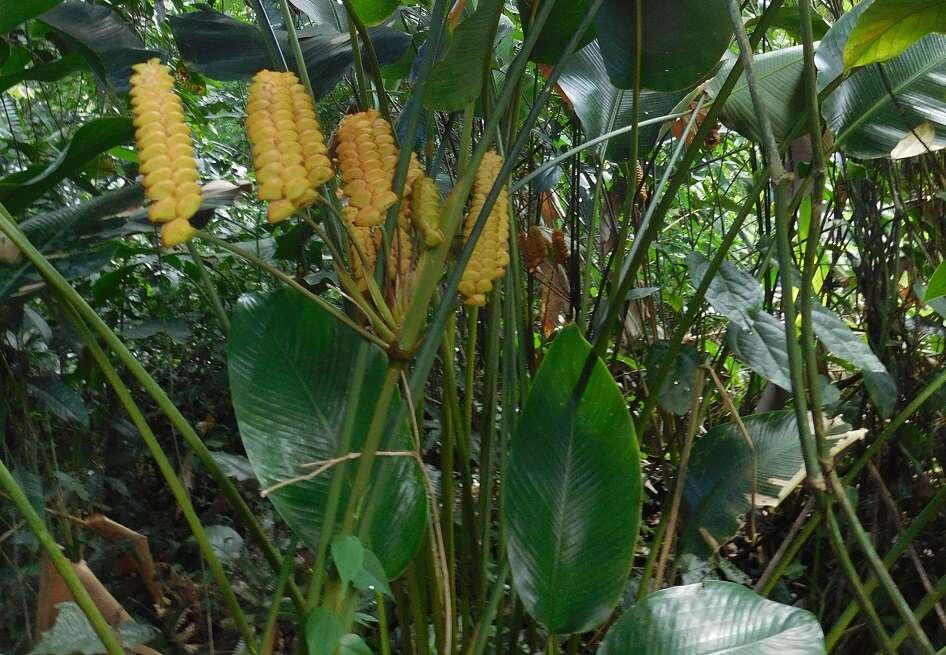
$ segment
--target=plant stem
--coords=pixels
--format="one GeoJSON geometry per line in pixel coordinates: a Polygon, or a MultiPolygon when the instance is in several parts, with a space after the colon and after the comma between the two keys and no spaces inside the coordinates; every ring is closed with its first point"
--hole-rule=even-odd
{"type": "MultiPolygon", "coordinates": [[[[275,643],[277,623],[281,601],[291,574],[297,545],[297,541],[294,536],[291,540],[278,575],[276,587],[273,594],[271,604],[260,643],[260,655],[272,655],[275,651],[275,643]]],[[[306,615],[300,614],[300,622],[304,621],[306,615]]]]}
{"type": "Polygon", "coordinates": [[[870,537],[859,521],[856,512],[851,504],[837,475],[832,470],[827,477],[831,490],[853,532],[855,539],[864,552],[873,571],[920,650],[929,655],[935,655],[935,650],[925,632],[874,548],[871,542],[870,537]]]}
{"type": "MultiPolygon", "coordinates": [[[[24,255],[53,289],[78,311],[83,320],[92,327],[164,412],[223,492],[240,520],[247,528],[273,569],[278,570],[281,565],[281,558],[232,481],[223,472],[203,442],[161,387],[115,334],[84,299],[62,276],[22,233],[4,206],[0,203],[0,230],[24,255]]],[[[296,589],[293,595],[297,602],[301,602],[301,596],[296,589]]]]}
{"type": "Polygon", "coordinates": [[[106,354],[74,307],[67,306],[66,311],[72,323],[107,380],[141,436],[183,515],[194,537],[196,543],[222,593],[226,605],[243,638],[251,649],[255,651],[255,637],[234,593],[227,575],[213,548],[202,524],[188,496],[187,491],[175,472],[174,466],[164,451],[142,412],[106,354]]]}
{"type": "MultiPolygon", "coordinates": [[[[371,67],[371,74],[377,91],[379,112],[387,121],[391,122],[391,117],[379,59],[371,37],[364,23],[358,15],[350,0],[341,0],[348,15],[349,23],[354,26],[364,45],[371,67]]],[[[353,53],[359,49],[353,35],[352,40],[353,53]]]]}
{"type": "Polygon", "coordinates": [[[121,655],[125,652],[119,640],[74,571],[71,563],[63,554],[41,518],[35,511],[28,498],[0,458],[0,485],[24,518],[29,528],[49,558],[105,648],[109,655],[121,655]]]}
{"type": "Polygon", "coordinates": [[[211,306],[221,324],[225,337],[229,332],[230,324],[216,287],[208,274],[201,257],[192,241],[188,241],[186,245],[197,270],[202,285],[210,301],[211,306]]]}

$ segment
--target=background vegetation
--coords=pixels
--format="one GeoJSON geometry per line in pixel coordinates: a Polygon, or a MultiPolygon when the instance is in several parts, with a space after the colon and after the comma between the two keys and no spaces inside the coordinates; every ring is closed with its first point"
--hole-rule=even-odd
{"type": "Polygon", "coordinates": [[[946,35],[943,1],[511,0],[400,2],[396,0],[0,1],[0,653],[471,653],[938,653],[946,644],[946,367],[946,35]],[[255,197],[251,151],[243,128],[248,80],[262,68],[305,72],[327,137],[346,114],[373,107],[390,119],[401,148],[398,189],[412,151],[443,194],[443,246],[421,250],[410,277],[394,279],[379,266],[378,293],[360,296],[345,286],[350,267],[332,182],[314,207],[274,227],[255,197]],[[153,56],[170,66],[193,133],[204,193],[197,238],[185,247],[162,249],[146,213],[127,93],[131,66],[153,56]],[[483,310],[459,304],[456,284],[474,245],[460,226],[482,225],[489,211],[464,217],[477,164],[491,148],[506,162],[487,204],[509,190],[511,265],[483,310]]]}

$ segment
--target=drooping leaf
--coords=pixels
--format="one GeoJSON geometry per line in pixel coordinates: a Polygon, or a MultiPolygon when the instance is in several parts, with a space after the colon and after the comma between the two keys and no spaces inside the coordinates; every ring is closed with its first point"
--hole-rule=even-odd
{"type": "Polygon", "coordinates": [[[720,581],[707,581],[700,583],[669,588],[651,594],[636,604],[619,619],[610,630],[598,651],[598,655],[709,655],[720,653],[740,655],[825,655],[824,635],[816,618],[808,611],[767,600],[742,585],[720,581]]]}
{"type": "Polygon", "coordinates": [[[255,478],[251,464],[245,456],[219,451],[210,451],[210,453],[217,464],[226,475],[240,482],[253,479],[255,478]]]}
{"type": "Polygon", "coordinates": [[[145,48],[143,42],[134,29],[109,7],[71,0],[67,0],[54,8],[42,14],[40,19],[55,30],[85,59],[101,80],[108,83],[120,92],[127,92],[132,65],[160,55],[157,51],[145,48]]]}
{"type": "Polygon", "coordinates": [[[369,550],[364,550],[364,559],[362,567],[354,577],[352,581],[353,586],[362,591],[373,592],[379,592],[391,597],[392,592],[388,583],[387,577],[381,564],[376,555],[369,550]]]}
{"type": "Polygon", "coordinates": [[[897,392],[896,382],[863,338],[854,333],[841,318],[819,303],[815,303],[812,313],[812,326],[817,337],[830,351],[849,362],[864,372],[865,384],[872,400],[882,416],[886,416],[891,413],[896,402],[897,392]]]}
{"type": "MultiPolygon", "coordinates": [[[[684,344],[678,355],[671,364],[671,368],[658,397],[659,404],[665,410],[681,416],[686,414],[690,411],[692,404],[692,392],[697,369],[703,361],[699,352],[691,346],[684,344]]],[[[669,341],[657,341],[648,350],[646,364],[648,383],[653,387],[658,368],[662,366],[667,357],[669,349],[669,341]]]]}
{"type": "Polygon", "coordinates": [[[935,151],[946,147],[946,94],[943,80],[946,76],[946,35],[930,35],[923,38],[898,56],[883,63],[856,70],[837,87],[823,102],[823,114],[826,122],[835,135],[836,144],[849,156],[865,159],[910,155],[918,152],[935,151]]]}
{"type": "MultiPolygon", "coordinates": [[[[539,63],[556,64],[563,53],[565,47],[578,28],[588,8],[588,0],[572,0],[568,2],[556,2],[546,22],[531,54],[530,59],[539,63]]],[[[528,36],[532,12],[542,5],[534,0],[518,0],[518,7],[525,34],[528,36]]],[[[583,47],[595,39],[595,31],[592,25],[579,43],[579,48],[583,47]]]]}
{"type": "MultiPolygon", "coordinates": [[[[209,78],[224,80],[248,80],[257,72],[270,66],[263,36],[256,27],[209,9],[169,17],[172,30],[182,56],[188,65],[209,78]]],[[[354,58],[349,34],[323,30],[312,33],[301,33],[299,39],[307,69],[316,95],[320,97],[330,92],[353,64],[354,58]]],[[[381,65],[394,64],[402,57],[410,42],[410,37],[402,32],[384,26],[368,29],[381,65]]],[[[286,31],[275,30],[283,52],[292,52],[286,31]]],[[[289,56],[288,64],[295,70],[295,59],[289,56]]]]}
{"type": "Polygon", "coordinates": [[[605,620],[618,601],[631,566],[641,508],[640,455],[627,407],[620,391],[604,365],[596,358],[584,392],[575,400],[575,391],[591,349],[574,325],[563,330],[551,346],[536,377],[511,443],[502,519],[508,534],[507,550],[515,589],[530,614],[552,632],[563,634],[587,631],[605,620]]]}
{"type": "Polygon", "coordinates": [[[636,52],[636,2],[642,2],[642,36],[641,87],[658,91],[673,91],[686,89],[708,74],[718,63],[732,39],[733,33],[724,0],[678,0],[672,3],[661,0],[605,0],[596,17],[596,30],[611,82],[618,88],[633,89],[636,52]]]}
{"type": "Polygon", "coordinates": [[[61,379],[54,377],[45,377],[41,378],[32,378],[28,383],[33,396],[38,400],[54,415],[62,420],[76,423],[85,428],[89,427],[89,414],[82,396],[71,387],[64,383],[61,379]]]}
{"type": "MultiPolygon", "coordinates": [[[[557,85],[575,109],[587,138],[591,139],[630,125],[632,121],[633,98],[632,93],[616,88],[609,82],[602,53],[596,40],[576,53],[567,63],[557,85]],[[618,109],[615,116],[614,109],[617,104],[618,109]]],[[[684,96],[684,92],[666,92],[643,91],[641,95],[640,121],[645,121],[669,115],[684,96]]],[[[613,161],[626,160],[630,155],[630,138],[625,134],[611,140],[607,145],[606,156],[613,161]]],[[[657,141],[661,125],[653,124],[641,128],[639,136],[641,153],[649,152],[657,141]]]]}
{"type": "MultiPolygon", "coordinates": [[[[771,19],[770,29],[781,29],[798,42],[802,42],[801,18],[800,9],[796,7],[783,5],[777,9],[775,17],[771,19]]],[[[813,37],[817,41],[823,38],[827,33],[830,27],[826,21],[816,12],[812,12],[812,25],[813,37]]],[[[746,21],[746,27],[749,32],[755,28],[760,19],[756,17],[746,21]]]]}
{"type": "Polygon", "coordinates": [[[946,0],[875,0],[871,6],[861,15],[849,37],[844,52],[845,67],[852,68],[888,60],[900,54],[924,36],[937,32],[946,32],[946,0]]]}
{"type": "MultiPolygon", "coordinates": [[[[705,557],[735,536],[751,506],[753,448],[756,465],[756,508],[777,506],[804,480],[805,472],[797,424],[792,410],[751,415],[742,419],[753,445],[752,450],[737,424],[727,423],[713,427],[694,444],[685,483],[680,538],[681,549],[705,557]]],[[[835,453],[864,437],[865,430],[852,431],[844,423],[836,422],[828,426],[829,442],[835,453]]]]}
{"type": "Polygon", "coordinates": [[[47,164],[35,166],[0,179],[0,201],[12,212],[20,212],[66,177],[78,171],[94,158],[113,147],[129,142],[133,138],[134,130],[130,118],[113,116],[93,119],[79,128],[57,158],[47,164]]]}
{"type": "Polygon", "coordinates": [[[31,67],[12,73],[0,75],[0,93],[24,81],[42,81],[49,82],[56,81],[82,69],[84,65],[83,58],[73,53],[49,62],[39,63],[31,67]]]}
{"type": "Polygon", "coordinates": [[[343,6],[334,0],[290,0],[291,4],[311,18],[317,27],[331,29],[340,32],[345,32],[348,28],[347,16],[343,6]]]}
{"type": "Polygon", "coordinates": [[[815,61],[818,72],[817,83],[819,93],[838,80],[845,72],[844,53],[849,37],[861,15],[870,7],[874,0],[862,0],[851,9],[842,15],[832,26],[818,45],[815,55],[815,61]]]}
{"type": "Polygon", "coordinates": [[[0,0],[0,34],[6,33],[26,21],[37,16],[58,4],[61,0],[0,0]]]}
{"type": "MultiPolygon", "coordinates": [[[[706,294],[707,299],[715,310],[740,326],[751,326],[753,317],[763,307],[764,295],[758,280],[728,261],[723,261],[719,270],[709,283],[706,294]]],[[[700,285],[710,265],[710,261],[700,253],[694,252],[688,255],[686,260],[692,285],[696,288],[700,285]]]]}
{"type": "MultiPolygon", "coordinates": [[[[777,143],[784,144],[791,140],[805,124],[805,97],[803,87],[803,72],[804,68],[802,46],[797,46],[762,53],[755,56],[756,73],[763,104],[767,109],[777,143]]],[[[723,123],[752,140],[760,141],[761,135],[757,115],[744,73],[738,80],[725,104],[720,117],[723,123]]],[[[707,85],[707,92],[713,99],[725,83],[734,63],[730,61],[707,85]]]]}
{"type": "Polygon", "coordinates": [[[786,390],[791,390],[791,386],[784,325],[770,314],[759,310],[753,317],[749,327],[743,327],[736,323],[730,323],[726,339],[734,354],[760,376],[786,390]]]}
{"type": "MultiPolygon", "coordinates": [[[[37,645],[30,651],[30,655],[71,655],[78,653],[85,655],[96,655],[107,651],[79,606],[73,602],[57,603],[58,613],[52,628],[45,632],[37,645]]],[[[158,636],[159,632],[151,626],[133,622],[125,622],[118,627],[118,635],[122,645],[129,648],[141,645],[158,636]]]]}
{"type": "Polygon", "coordinates": [[[946,296],[946,260],[937,267],[930,279],[923,297],[924,302],[928,303],[940,297],[946,296]]]}
{"type": "MultiPolygon", "coordinates": [[[[306,472],[302,465],[333,459],[348,452],[360,452],[384,377],[386,355],[338,322],[325,311],[292,292],[284,291],[268,295],[244,295],[232,317],[228,356],[231,394],[245,450],[263,489],[306,472]],[[349,451],[339,452],[344,420],[349,410],[354,416],[349,451]],[[357,376],[363,362],[363,376],[357,376]],[[355,396],[353,386],[361,388],[355,396]]],[[[377,554],[390,578],[399,575],[419,547],[426,524],[426,498],[415,463],[407,458],[383,457],[375,464],[371,499],[374,515],[368,535],[362,535],[363,544],[377,554]]],[[[319,537],[332,475],[345,475],[340,507],[346,507],[356,463],[343,463],[329,473],[276,490],[269,497],[293,531],[311,547],[319,537]]],[[[410,444],[406,424],[393,425],[401,400],[394,399],[381,450],[403,450],[410,444]]]]}
{"type": "Polygon", "coordinates": [[[428,79],[424,102],[427,108],[448,111],[459,111],[480,96],[486,73],[489,69],[498,22],[504,5],[503,0],[481,0],[473,14],[461,22],[453,32],[445,56],[435,64],[428,79]]]}
{"type": "Polygon", "coordinates": [[[390,17],[399,4],[399,0],[351,0],[352,6],[359,18],[367,25],[376,25],[381,23],[390,17]]]}
{"type": "Polygon", "coordinates": [[[336,651],[339,642],[344,634],[344,629],[340,618],[331,610],[321,607],[316,607],[311,611],[306,619],[305,632],[305,637],[309,655],[333,655],[336,651]]]}
{"type": "MultiPolygon", "coordinates": [[[[60,273],[64,272],[63,263],[69,263],[69,253],[78,251],[78,255],[87,258],[105,255],[94,250],[90,251],[90,239],[106,223],[102,219],[108,215],[123,211],[143,201],[143,191],[140,185],[128,185],[83,203],[32,216],[20,223],[20,228],[43,255],[57,254],[53,261],[60,273]]],[[[32,282],[39,280],[38,274],[27,261],[13,266],[0,265],[0,300],[10,297],[32,282]]]]}
{"type": "Polygon", "coordinates": [[[340,578],[344,584],[351,582],[362,568],[365,557],[365,549],[359,539],[353,535],[337,536],[332,540],[331,549],[332,558],[340,578]]]}

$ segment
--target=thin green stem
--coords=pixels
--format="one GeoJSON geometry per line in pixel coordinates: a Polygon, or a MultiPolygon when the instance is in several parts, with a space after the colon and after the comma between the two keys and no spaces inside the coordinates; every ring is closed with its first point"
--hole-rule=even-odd
{"type": "Polygon", "coordinates": [[[186,245],[197,270],[202,286],[210,301],[211,306],[219,321],[223,330],[224,335],[228,335],[230,326],[229,320],[215,285],[209,276],[203,261],[194,244],[193,241],[188,241],[186,245]]]}
{"type": "MultiPolygon", "coordinates": [[[[321,297],[307,289],[292,277],[258,256],[211,234],[203,232],[198,236],[254,264],[274,277],[302,294],[309,300],[316,304],[335,318],[367,340],[382,348],[386,348],[385,340],[369,332],[353,321],[339,309],[321,297]]],[[[384,323],[379,323],[378,325],[373,324],[374,329],[379,329],[384,323]]],[[[393,334],[389,335],[393,338],[393,334]]]]}
{"type": "MultiPolygon", "coordinates": [[[[370,66],[370,70],[377,92],[379,112],[387,121],[391,122],[391,116],[379,59],[369,32],[350,0],[341,0],[348,15],[349,22],[355,29],[360,37],[368,56],[370,66]]],[[[353,53],[360,58],[360,51],[356,40],[352,34],[352,43],[353,53]]],[[[362,68],[362,75],[365,75],[362,68]]]]}
{"type": "Polygon", "coordinates": [[[834,497],[852,530],[856,541],[866,556],[869,563],[885,592],[916,643],[921,651],[930,655],[934,655],[935,651],[928,637],[885,566],[875,549],[868,534],[861,524],[856,512],[846,494],[844,488],[836,474],[832,470],[827,476],[831,492],[834,497]]]}
{"type": "Polygon", "coordinates": [[[119,640],[74,571],[71,563],[63,554],[41,518],[36,512],[27,497],[6,466],[0,458],[0,485],[23,516],[29,528],[49,558],[105,648],[109,655],[124,655],[124,650],[119,640]]]}
{"type": "MultiPolygon", "coordinates": [[[[288,548],[278,575],[276,587],[273,594],[271,604],[261,639],[260,655],[272,655],[275,651],[275,645],[277,622],[281,603],[293,566],[297,543],[297,539],[293,537],[288,548]]],[[[300,615],[300,620],[305,619],[304,615],[300,615]]]]}
{"type": "Polygon", "coordinates": [[[226,605],[243,638],[251,649],[255,650],[255,637],[220,561],[191,502],[186,489],[176,473],[174,466],[164,451],[142,412],[106,354],[74,307],[69,306],[66,310],[73,325],[85,343],[87,348],[134,424],[165,481],[194,537],[196,543],[222,593],[226,605]]]}
{"type": "MultiPolygon", "coordinates": [[[[269,540],[253,513],[232,482],[221,469],[203,442],[161,387],[95,311],[34,246],[20,230],[4,206],[0,203],[0,230],[26,257],[55,292],[76,308],[81,317],[105,342],[163,411],[222,491],[241,522],[245,525],[273,569],[277,571],[282,564],[278,552],[269,540]]],[[[296,589],[293,595],[297,602],[301,602],[301,596],[296,589]]]]}

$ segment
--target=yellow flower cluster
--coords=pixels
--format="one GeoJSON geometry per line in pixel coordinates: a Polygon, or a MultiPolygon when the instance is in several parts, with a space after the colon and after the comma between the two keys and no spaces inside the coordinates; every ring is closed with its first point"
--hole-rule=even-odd
{"type": "MultiPolygon", "coordinates": [[[[468,263],[463,273],[459,287],[460,292],[464,297],[464,303],[470,306],[484,306],[486,302],[486,294],[493,289],[493,281],[502,277],[509,263],[508,242],[509,229],[508,198],[507,188],[503,186],[495,204],[488,217],[468,263]]],[[[475,223],[485,204],[486,197],[498,177],[502,164],[502,158],[496,153],[492,151],[485,154],[476,175],[474,183],[472,203],[464,225],[465,238],[469,238],[475,223]]]]}
{"type": "Polygon", "coordinates": [[[441,206],[439,193],[435,182],[428,177],[422,176],[413,184],[411,197],[412,203],[411,216],[415,227],[422,238],[426,247],[433,248],[443,242],[444,236],[439,226],[441,206]]]}
{"type": "Polygon", "coordinates": [[[270,223],[277,223],[287,219],[298,210],[312,204],[317,197],[316,190],[334,175],[317,118],[313,101],[294,73],[263,70],[255,75],[249,91],[246,126],[254,157],[259,199],[270,202],[267,214],[270,223]]]}
{"type": "Polygon", "coordinates": [[[390,124],[374,109],[346,116],[341,122],[336,135],[337,141],[336,151],[342,180],[342,189],[348,205],[344,208],[345,216],[355,225],[363,228],[381,225],[387,209],[397,202],[398,198],[392,190],[392,184],[398,157],[398,152],[390,124]]]}
{"type": "Polygon", "coordinates": [[[169,247],[188,241],[196,232],[188,220],[201,207],[202,199],[190,130],[185,122],[180,98],[173,92],[174,82],[168,70],[156,57],[144,63],[134,64],[130,83],[130,93],[137,148],[146,198],[152,201],[148,214],[150,222],[162,223],[161,238],[164,246],[169,247]]]}

